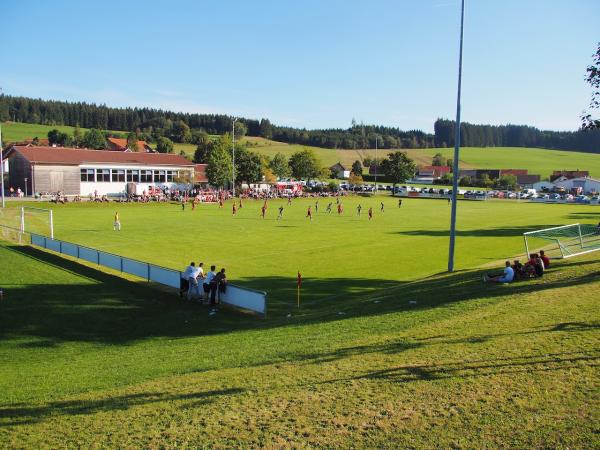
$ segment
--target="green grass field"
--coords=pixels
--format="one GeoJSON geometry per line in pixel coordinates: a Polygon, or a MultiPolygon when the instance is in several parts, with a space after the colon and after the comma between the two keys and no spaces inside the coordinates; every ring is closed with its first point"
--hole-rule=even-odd
{"type": "Polygon", "coordinates": [[[0,446],[7,448],[93,447],[97,448],[250,447],[283,448],[449,448],[598,448],[598,394],[600,261],[597,253],[554,263],[543,279],[504,286],[481,284],[481,264],[497,266],[498,259],[521,253],[523,230],[573,222],[598,223],[600,211],[594,206],[534,205],[511,202],[459,203],[458,272],[436,275],[445,268],[448,207],[444,201],[406,200],[400,210],[393,199],[383,198],[387,208],[370,222],[353,214],[359,200],[365,208],[381,199],[345,199],[345,216],[326,216],[322,199],[319,214],[311,224],[304,217],[308,199],[286,207],[282,223],[275,220],[277,202],[271,202],[267,220],[258,217],[260,203],[247,201],[239,216],[231,217],[230,209],[207,205],[183,213],[177,205],[118,205],[124,231],[113,233],[110,220],[117,205],[54,205],[56,237],[180,268],[192,259],[226,265],[232,281],[269,291],[270,315],[264,320],[224,311],[211,318],[202,306],[181,303],[173,293],[129,280],[42,251],[6,243],[0,244],[0,260],[10,268],[0,275],[5,298],[0,303],[0,446]],[[301,269],[305,278],[302,309],[295,310],[295,270],[301,269]]]}
{"type": "MultiPolygon", "coordinates": [[[[295,200],[289,208],[284,200],[270,201],[266,220],[260,218],[261,201],[247,200],[234,218],[231,213],[231,201],[221,209],[216,205],[200,205],[194,212],[188,207],[184,212],[177,204],[141,204],[105,205],[89,203],[54,206],[55,236],[60,239],[182,270],[192,260],[227,268],[230,277],[249,287],[267,291],[275,306],[288,299],[298,269],[311,284],[304,298],[307,304],[345,296],[346,292],[368,291],[441,272],[446,269],[448,229],[450,209],[446,201],[405,199],[401,208],[397,208],[397,199],[389,196],[370,197],[349,197],[342,199],[345,211],[341,217],[336,214],[334,201],[332,214],[325,213],[329,199],[319,200],[319,210],[312,222],[305,218],[307,206],[315,200],[295,200]],[[119,234],[112,231],[112,216],[117,208],[124,228],[119,234]],[[284,220],[276,221],[278,205],[284,205],[284,220]],[[367,211],[372,206],[375,218],[368,222],[367,211]],[[363,205],[362,217],[356,217],[357,204],[363,205]],[[386,212],[380,213],[380,201],[384,203],[386,212]]],[[[577,222],[598,223],[600,210],[597,206],[555,205],[520,203],[502,200],[483,202],[462,201],[459,205],[457,267],[471,268],[506,257],[523,253],[522,232],[577,222]]]]}

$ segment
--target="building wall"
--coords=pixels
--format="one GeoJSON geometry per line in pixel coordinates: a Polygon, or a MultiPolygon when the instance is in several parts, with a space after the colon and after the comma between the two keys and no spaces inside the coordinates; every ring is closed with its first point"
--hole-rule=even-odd
{"type": "Polygon", "coordinates": [[[600,192],[600,180],[597,180],[589,178],[576,178],[567,180],[554,183],[558,186],[561,186],[568,190],[569,190],[575,187],[581,187],[585,193],[600,192]]]}
{"type": "Polygon", "coordinates": [[[36,192],[45,193],[55,193],[60,191],[67,195],[80,194],[80,174],[78,166],[44,165],[37,165],[33,165],[34,187],[36,192]]]}
{"type": "MultiPolygon", "coordinates": [[[[127,181],[121,182],[113,182],[111,176],[111,181],[107,182],[89,181],[81,181],[80,169],[110,169],[157,170],[193,171],[191,167],[163,166],[126,165],[104,164],[100,165],[94,164],[86,164],[77,167],[77,177],[80,188],[80,194],[83,196],[96,195],[119,195],[125,193],[127,188],[127,181]]],[[[169,188],[170,190],[177,189],[185,190],[188,186],[174,182],[141,182],[139,181],[135,183],[136,187],[136,194],[141,195],[145,191],[147,194],[151,188],[169,188]]],[[[193,175],[189,179],[193,179],[193,175]]]]}
{"type": "Polygon", "coordinates": [[[7,185],[5,185],[7,192],[10,187],[14,187],[15,193],[19,187],[24,192],[26,191],[29,195],[32,191],[31,187],[32,183],[31,166],[28,160],[21,155],[15,152],[9,159],[9,169],[7,185]],[[27,178],[27,189],[25,189],[25,178],[27,178]]]}

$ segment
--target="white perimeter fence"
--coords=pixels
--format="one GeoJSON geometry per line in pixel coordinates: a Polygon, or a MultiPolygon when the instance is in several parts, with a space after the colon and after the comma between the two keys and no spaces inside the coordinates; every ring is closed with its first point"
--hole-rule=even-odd
{"type": "MultiPolygon", "coordinates": [[[[71,243],[54,239],[31,233],[31,245],[37,246],[115,270],[142,278],[157,283],[179,289],[182,272],[110,253],[71,243]]],[[[228,283],[226,293],[220,293],[220,302],[238,308],[254,312],[266,316],[267,308],[267,296],[265,292],[253,290],[228,283]]]]}

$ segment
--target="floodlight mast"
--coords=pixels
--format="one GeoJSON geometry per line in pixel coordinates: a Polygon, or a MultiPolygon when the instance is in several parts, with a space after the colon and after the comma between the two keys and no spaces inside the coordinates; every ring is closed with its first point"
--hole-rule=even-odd
{"type": "Polygon", "coordinates": [[[235,197],[235,124],[238,118],[234,118],[232,124],[232,196],[235,197]]]}
{"type": "MultiPolygon", "coordinates": [[[[3,209],[5,206],[5,202],[4,179],[4,167],[3,152],[1,126],[1,121],[0,124],[0,181],[1,201],[1,205],[3,209]]],[[[0,96],[2,91],[0,87],[0,96]]]]}
{"type": "Polygon", "coordinates": [[[457,196],[458,186],[459,162],[460,136],[461,93],[462,67],[463,41],[464,17],[464,9],[465,1],[461,0],[461,18],[460,35],[459,58],[458,78],[457,101],[455,137],[455,142],[453,166],[453,181],[450,230],[449,252],[448,265],[448,272],[453,272],[454,268],[454,257],[455,245],[456,223],[457,196]]]}
{"type": "Polygon", "coordinates": [[[4,170],[3,149],[2,143],[1,122],[0,125],[0,179],[1,201],[1,205],[3,209],[5,206],[5,202],[4,181],[4,170]]]}
{"type": "Polygon", "coordinates": [[[375,194],[377,194],[377,165],[378,145],[378,136],[376,136],[375,139],[375,172],[374,176],[375,184],[375,194]]]}

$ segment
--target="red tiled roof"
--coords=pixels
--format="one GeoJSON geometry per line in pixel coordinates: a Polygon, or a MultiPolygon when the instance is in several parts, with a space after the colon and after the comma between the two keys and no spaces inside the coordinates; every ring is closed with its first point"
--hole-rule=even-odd
{"type": "Polygon", "coordinates": [[[513,175],[517,176],[522,175],[528,175],[528,169],[500,169],[500,175],[513,175]]]}
{"type": "Polygon", "coordinates": [[[193,166],[194,164],[182,156],[173,154],[128,152],[118,152],[112,151],[55,147],[27,146],[13,146],[14,151],[17,151],[32,163],[45,164],[70,165],[77,165],[89,163],[130,164],[160,165],[181,166],[193,166]]]}
{"type": "MultiPolygon", "coordinates": [[[[106,139],[115,146],[124,151],[128,148],[127,145],[127,139],[110,137],[106,139]]],[[[136,143],[137,150],[135,151],[140,152],[146,152],[146,147],[149,145],[144,141],[139,141],[139,139],[136,143]]]]}
{"type": "Polygon", "coordinates": [[[208,181],[206,174],[206,170],[207,164],[194,164],[194,182],[199,183],[207,183],[208,181]]]}

